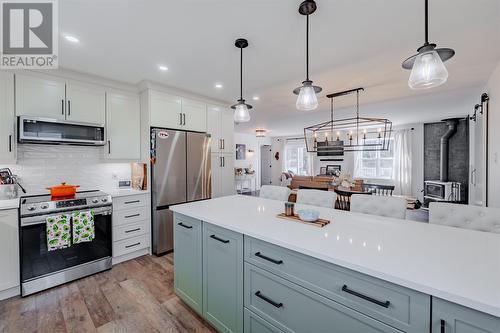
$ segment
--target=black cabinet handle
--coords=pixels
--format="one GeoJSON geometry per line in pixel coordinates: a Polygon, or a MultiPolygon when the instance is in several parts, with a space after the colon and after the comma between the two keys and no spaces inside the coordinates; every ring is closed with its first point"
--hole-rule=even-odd
{"type": "Polygon", "coordinates": [[[179,113],[180,118],[179,119],[179,125],[181,125],[182,127],[183,123],[182,113],[179,113]]]}
{"type": "Polygon", "coordinates": [[[187,229],[191,229],[194,227],[192,226],[186,225],[181,222],[179,223],[178,224],[178,225],[187,229]]]}
{"type": "Polygon", "coordinates": [[[445,333],[445,327],[446,325],[445,320],[441,319],[440,322],[440,333],[445,333]]]}
{"type": "Polygon", "coordinates": [[[218,241],[226,244],[230,242],[229,240],[225,240],[220,238],[215,235],[212,235],[209,237],[218,241]]]}
{"type": "Polygon", "coordinates": [[[68,101],[68,116],[72,115],[71,114],[71,103],[69,99],[68,101]]]}
{"type": "Polygon", "coordinates": [[[187,114],[183,113],[183,125],[186,125],[186,115],[187,114]]]}
{"type": "Polygon", "coordinates": [[[275,264],[279,265],[283,263],[283,260],[277,260],[266,256],[261,254],[260,252],[256,252],[255,255],[256,256],[268,261],[269,261],[275,264]]]}
{"type": "Polygon", "coordinates": [[[139,203],[141,201],[139,200],[135,200],[133,201],[129,201],[123,203],[125,204],[139,203]]]}
{"type": "Polygon", "coordinates": [[[142,229],[140,228],[134,228],[136,229],[126,230],[125,233],[128,233],[138,231],[142,229]]]}
{"type": "Polygon", "coordinates": [[[108,154],[112,153],[111,152],[111,143],[109,139],[108,141],[108,154]]]}
{"type": "Polygon", "coordinates": [[[9,135],[9,152],[12,152],[12,135],[9,135]]]}
{"type": "Polygon", "coordinates": [[[129,248],[137,246],[141,244],[140,242],[137,243],[125,246],[125,248],[129,248]]]}
{"type": "Polygon", "coordinates": [[[277,308],[279,308],[283,307],[283,303],[278,303],[263,295],[262,294],[260,291],[257,291],[254,295],[260,298],[270,304],[277,308]]]}
{"type": "Polygon", "coordinates": [[[138,213],[136,214],[135,214],[124,216],[124,218],[130,218],[140,216],[140,214],[138,213]]]}
{"type": "Polygon", "coordinates": [[[380,301],[371,297],[360,293],[353,290],[349,289],[347,285],[343,285],[342,290],[343,291],[350,294],[368,301],[383,307],[388,308],[390,305],[390,301],[380,301]]]}
{"type": "Polygon", "coordinates": [[[61,102],[61,114],[64,115],[64,99],[62,99],[61,102]]]}

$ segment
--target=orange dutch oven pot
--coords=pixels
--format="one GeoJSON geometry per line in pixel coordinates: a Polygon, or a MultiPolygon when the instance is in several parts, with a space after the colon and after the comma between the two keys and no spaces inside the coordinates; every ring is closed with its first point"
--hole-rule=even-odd
{"type": "Polygon", "coordinates": [[[62,185],[53,186],[46,189],[49,190],[52,197],[53,197],[74,196],[78,187],[81,187],[78,185],[67,185],[64,182],[60,184],[62,185]]]}

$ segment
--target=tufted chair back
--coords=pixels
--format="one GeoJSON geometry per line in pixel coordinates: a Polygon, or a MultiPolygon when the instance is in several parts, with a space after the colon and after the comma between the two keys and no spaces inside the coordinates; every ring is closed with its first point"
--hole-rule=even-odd
{"type": "Polygon", "coordinates": [[[384,196],[374,195],[353,194],[351,198],[351,202],[350,211],[381,216],[405,219],[406,217],[406,199],[402,197],[384,196]]]}
{"type": "Polygon", "coordinates": [[[259,195],[260,197],[275,200],[284,201],[284,202],[288,201],[291,191],[288,187],[275,186],[269,185],[263,185],[260,190],[260,194],[259,195]]]}
{"type": "Polygon", "coordinates": [[[300,204],[304,204],[318,206],[322,207],[333,208],[336,200],[336,193],[332,191],[328,191],[309,189],[299,189],[297,192],[297,196],[296,203],[300,204]]]}
{"type": "Polygon", "coordinates": [[[475,230],[496,233],[500,233],[500,209],[498,208],[481,207],[477,206],[446,203],[432,202],[429,206],[429,223],[439,224],[449,226],[475,230]]]}

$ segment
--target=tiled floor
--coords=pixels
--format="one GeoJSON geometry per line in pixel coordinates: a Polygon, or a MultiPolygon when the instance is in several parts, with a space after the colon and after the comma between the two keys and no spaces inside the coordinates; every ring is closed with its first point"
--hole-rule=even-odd
{"type": "Polygon", "coordinates": [[[24,298],[17,297],[0,302],[0,332],[46,332],[50,333],[63,332],[208,332],[215,332],[203,320],[180,301],[173,291],[173,258],[171,254],[162,257],[144,256],[115,266],[110,270],[24,298]]]}

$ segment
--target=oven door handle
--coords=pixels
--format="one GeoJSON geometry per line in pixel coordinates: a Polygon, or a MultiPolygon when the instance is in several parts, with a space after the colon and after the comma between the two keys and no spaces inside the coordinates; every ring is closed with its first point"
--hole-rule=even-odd
{"type": "MultiPolygon", "coordinates": [[[[55,213],[51,214],[47,214],[38,216],[34,216],[21,218],[20,223],[21,227],[41,224],[45,224],[46,222],[46,218],[52,216],[56,216],[62,214],[66,214],[71,215],[72,211],[66,211],[64,212],[55,213]]],[[[94,216],[108,216],[112,215],[112,208],[110,207],[99,207],[93,209],[94,211],[94,216]]]]}

